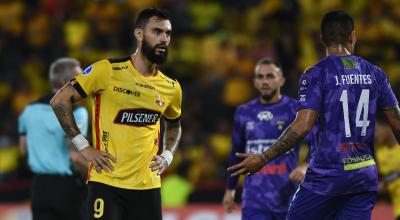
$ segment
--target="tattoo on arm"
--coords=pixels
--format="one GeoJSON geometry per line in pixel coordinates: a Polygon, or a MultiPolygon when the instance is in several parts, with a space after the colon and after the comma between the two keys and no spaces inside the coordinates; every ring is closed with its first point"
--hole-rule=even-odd
{"type": "Polygon", "coordinates": [[[270,147],[267,151],[263,152],[263,154],[266,160],[266,162],[268,162],[274,159],[283,154],[294,147],[296,144],[300,143],[303,137],[302,137],[297,133],[290,127],[289,126],[286,130],[278,140],[277,142],[276,142],[272,145],[270,147]]]}
{"type": "Polygon", "coordinates": [[[175,152],[181,137],[182,130],[181,128],[180,121],[176,122],[169,122],[167,120],[165,124],[166,126],[164,137],[164,145],[166,148],[174,153],[175,152]]]}
{"type": "Polygon", "coordinates": [[[75,89],[70,85],[67,85],[62,88],[55,96],[51,102],[51,105],[62,127],[68,136],[68,137],[72,138],[79,134],[81,132],[80,131],[77,125],[73,116],[73,112],[72,108],[73,104],[73,101],[76,100],[71,92],[71,89],[75,89]],[[64,97],[67,96],[67,98],[64,97]]]}

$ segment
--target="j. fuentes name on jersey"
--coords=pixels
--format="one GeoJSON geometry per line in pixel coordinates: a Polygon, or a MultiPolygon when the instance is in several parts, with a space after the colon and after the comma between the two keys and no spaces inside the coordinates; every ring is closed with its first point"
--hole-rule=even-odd
{"type": "Polygon", "coordinates": [[[137,126],[141,126],[152,125],[156,124],[161,114],[160,112],[155,111],[147,109],[124,109],[120,110],[116,117],[114,121],[114,123],[121,124],[137,126]]]}
{"type": "Polygon", "coordinates": [[[351,74],[347,75],[341,75],[340,77],[336,76],[335,75],[336,85],[367,85],[372,84],[372,80],[370,75],[366,74],[351,74]]]}

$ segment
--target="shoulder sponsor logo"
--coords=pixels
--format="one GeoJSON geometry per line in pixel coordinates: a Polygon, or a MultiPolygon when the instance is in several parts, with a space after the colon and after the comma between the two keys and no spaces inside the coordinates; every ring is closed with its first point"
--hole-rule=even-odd
{"type": "Polygon", "coordinates": [[[93,65],[88,66],[85,70],[84,70],[82,74],[85,75],[86,75],[90,74],[93,68],[93,65]]]}
{"type": "Polygon", "coordinates": [[[130,95],[137,97],[140,97],[140,92],[138,92],[131,90],[119,87],[114,86],[114,87],[113,91],[125,94],[130,95]]]}
{"type": "Polygon", "coordinates": [[[261,111],[263,112],[259,112],[257,116],[260,121],[269,121],[273,118],[273,114],[269,111],[261,111]]]}
{"type": "Polygon", "coordinates": [[[160,112],[148,109],[138,108],[140,109],[121,109],[118,113],[114,121],[114,123],[141,127],[142,126],[155,125],[158,121],[161,115],[161,113],[160,112]]]}
{"type": "Polygon", "coordinates": [[[172,85],[173,88],[175,85],[175,81],[171,81],[166,79],[167,82],[171,85],[172,85]]]}
{"type": "Polygon", "coordinates": [[[118,67],[112,67],[113,70],[123,70],[128,69],[128,66],[122,66],[118,67]]]}

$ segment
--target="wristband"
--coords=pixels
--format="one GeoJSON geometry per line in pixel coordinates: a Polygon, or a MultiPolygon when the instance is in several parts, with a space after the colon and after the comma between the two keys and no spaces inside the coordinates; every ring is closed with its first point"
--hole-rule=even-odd
{"type": "Polygon", "coordinates": [[[170,165],[173,159],[173,155],[171,151],[167,149],[165,149],[160,156],[163,156],[161,157],[165,158],[166,161],[168,166],[170,165]]]}
{"type": "Polygon", "coordinates": [[[86,148],[89,147],[89,143],[82,134],[79,134],[77,135],[71,140],[74,146],[80,151],[81,151],[86,148]]]}

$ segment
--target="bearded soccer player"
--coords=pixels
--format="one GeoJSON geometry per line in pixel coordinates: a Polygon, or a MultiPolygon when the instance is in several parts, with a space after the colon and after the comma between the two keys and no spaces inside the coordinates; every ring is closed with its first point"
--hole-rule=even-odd
{"type": "Polygon", "coordinates": [[[162,220],[160,190],[160,175],[170,164],[181,136],[181,127],[180,122],[182,91],[178,82],[169,78],[157,69],[157,65],[166,61],[171,34],[171,23],[166,13],[154,7],[141,11],[137,18],[134,33],[138,46],[136,53],[126,58],[118,59],[101,60],[86,68],[83,74],[78,76],[58,92],[50,102],[62,126],[74,144],[91,164],[89,169],[88,186],[88,203],[89,219],[111,219],[115,220],[130,219],[162,220]],[[72,104],[88,96],[93,99],[93,148],[79,132],[72,114],[72,104]],[[161,115],[165,120],[164,149],[161,154],[156,155],[159,148],[160,120],[161,115]]]}
{"type": "Polygon", "coordinates": [[[378,188],[378,175],[373,152],[375,125],[376,116],[378,108],[383,110],[398,141],[400,140],[400,108],[386,75],[381,69],[358,56],[353,55],[356,39],[353,18],[343,11],[333,11],[328,13],[323,17],[321,27],[321,38],[326,48],[327,57],[307,70],[300,78],[297,114],[295,121],[290,125],[279,139],[267,150],[260,154],[251,154],[239,155],[246,160],[228,169],[235,175],[255,172],[261,168],[265,162],[269,162],[290,149],[304,137],[316,123],[317,132],[312,139],[310,164],[304,180],[291,203],[287,218],[296,220],[307,219],[370,219],[375,202],[378,188]]]}
{"type": "MultiPolygon", "coordinates": [[[[280,64],[276,61],[269,58],[264,58],[257,63],[255,68],[254,83],[255,88],[259,91],[260,96],[247,103],[242,105],[237,108],[234,119],[234,127],[232,135],[232,148],[229,159],[229,165],[237,164],[241,159],[235,156],[236,152],[259,153],[268,148],[272,143],[276,141],[289,124],[294,120],[296,113],[296,101],[288,97],[280,94],[281,88],[285,81],[280,64]]],[[[243,188],[242,213],[242,219],[247,220],[255,219],[260,220],[285,220],[291,198],[298,187],[298,182],[302,181],[307,167],[307,163],[297,167],[299,148],[296,147],[276,160],[266,165],[258,172],[252,175],[246,176],[243,188]]],[[[234,207],[234,199],[238,178],[229,176],[227,179],[227,188],[224,195],[223,204],[227,212],[231,212],[234,207]]]]}

